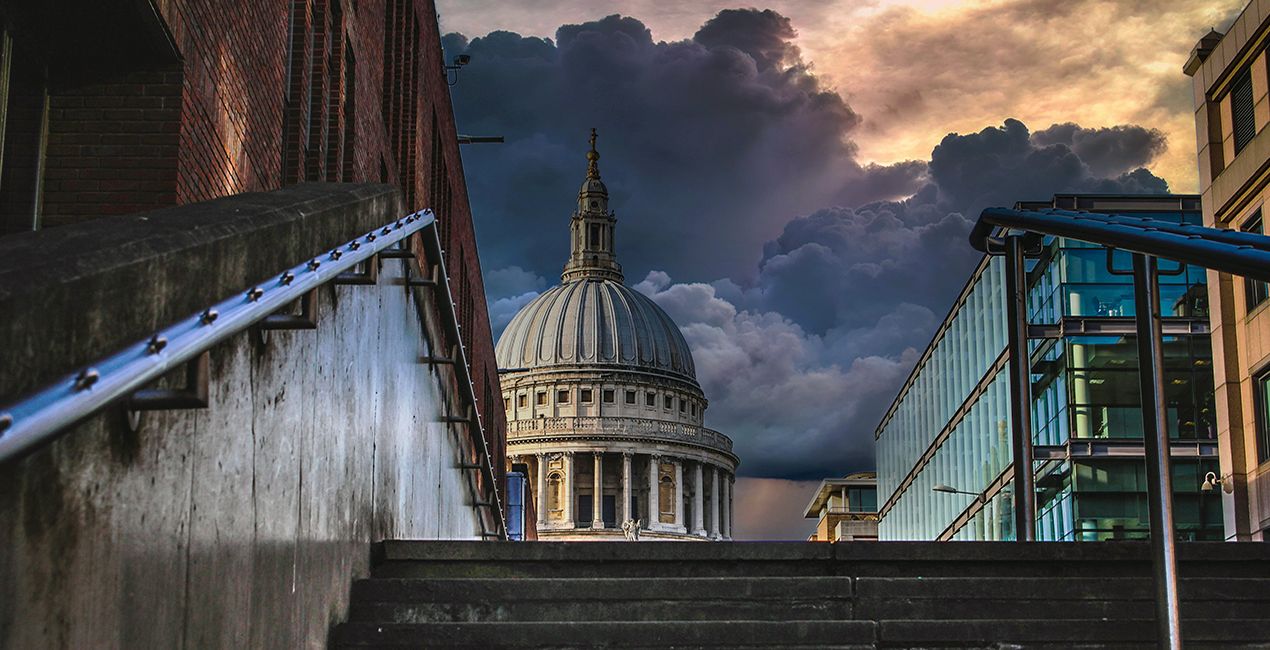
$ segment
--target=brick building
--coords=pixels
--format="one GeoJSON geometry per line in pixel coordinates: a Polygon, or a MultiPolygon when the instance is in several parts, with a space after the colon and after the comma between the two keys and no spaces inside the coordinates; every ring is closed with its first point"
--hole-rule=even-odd
{"type": "Polygon", "coordinates": [[[438,216],[461,325],[493,457],[504,456],[504,415],[496,406],[499,389],[478,258],[433,1],[429,0],[71,0],[13,0],[0,5],[0,235],[277,188],[304,181],[383,182],[399,186],[409,209],[433,208],[438,216]]]}

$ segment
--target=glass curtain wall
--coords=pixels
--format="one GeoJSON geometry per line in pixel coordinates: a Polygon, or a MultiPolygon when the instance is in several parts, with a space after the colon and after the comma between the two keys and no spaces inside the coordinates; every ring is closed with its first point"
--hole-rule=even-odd
{"type": "MultiPolygon", "coordinates": [[[[986,501],[952,537],[963,540],[1004,540],[1013,538],[1013,496],[1010,483],[991,495],[985,493],[1010,467],[1008,371],[989,372],[1006,345],[1003,262],[993,257],[982,269],[964,303],[958,305],[877,432],[879,497],[885,508],[879,527],[881,540],[936,539],[981,497],[986,501]],[[939,484],[967,494],[931,490],[939,484]]],[[[1082,440],[1141,441],[1142,433],[1136,340],[1129,334],[1031,340],[1034,444],[1059,447],[1082,440]]],[[[1088,541],[1142,537],[1148,531],[1143,457],[1076,457],[1069,447],[1066,459],[1037,462],[1038,538],[1048,540],[1088,541]]],[[[1035,325],[1057,325],[1067,318],[1118,322],[1119,332],[1133,332],[1134,302],[1131,256],[1075,240],[1047,237],[1041,257],[1029,262],[1028,322],[1035,325]]],[[[1170,438],[1211,442],[1215,437],[1211,347],[1206,334],[1165,337],[1165,386],[1170,438]]],[[[1199,490],[1205,471],[1216,471],[1216,458],[1186,459],[1175,459],[1175,511],[1179,533],[1193,539],[1221,539],[1222,530],[1220,495],[1199,490]]],[[[1162,261],[1162,314],[1179,321],[1207,319],[1206,271],[1162,261]]],[[[1200,224],[1199,212],[1137,213],[1141,216],[1200,224]]]]}

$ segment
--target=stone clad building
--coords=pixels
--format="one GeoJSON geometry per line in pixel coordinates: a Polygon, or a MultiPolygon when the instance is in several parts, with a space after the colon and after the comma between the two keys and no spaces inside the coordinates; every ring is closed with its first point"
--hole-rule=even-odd
{"type": "MultiPolygon", "coordinates": [[[[1202,193],[1203,225],[1265,234],[1266,201],[1270,196],[1270,174],[1266,173],[1270,154],[1270,100],[1267,46],[1270,41],[1270,0],[1251,0],[1224,34],[1212,31],[1199,40],[1183,69],[1193,83],[1199,178],[1202,193]]],[[[1224,529],[1226,540],[1270,541],[1270,335],[1270,288],[1266,283],[1210,271],[1208,282],[1216,395],[1216,426],[1220,449],[1220,467],[1206,483],[1206,488],[1222,496],[1225,515],[1224,529]]]]}
{"type": "Polygon", "coordinates": [[[615,214],[609,210],[609,194],[600,176],[593,129],[587,176],[578,195],[578,208],[570,220],[571,254],[562,274],[562,284],[547,291],[521,309],[502,334],[496,349],[509,434],[508,462],[525,465],[536,493],[539,538],[581,540],[623,538],[622,523],[638,520],[642,538],[730,540],[734,474],[738,461],[728,437],[703,426],[707,400],[697,381],[691,352],[673,320],[650,299],[625,285],[615,249],[615,214]]]}

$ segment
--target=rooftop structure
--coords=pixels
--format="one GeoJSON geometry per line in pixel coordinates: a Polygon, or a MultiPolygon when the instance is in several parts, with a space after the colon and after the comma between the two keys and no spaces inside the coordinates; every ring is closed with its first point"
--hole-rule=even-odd
{"type": "Polygon", "coordinates": [[[818,519],[817,529],[807,541],[868,541],[877,539],[877,491],[876,474],[872,472],[858,472],[839,478],[824,479],[804,510],[804,518],[818,519]]]}

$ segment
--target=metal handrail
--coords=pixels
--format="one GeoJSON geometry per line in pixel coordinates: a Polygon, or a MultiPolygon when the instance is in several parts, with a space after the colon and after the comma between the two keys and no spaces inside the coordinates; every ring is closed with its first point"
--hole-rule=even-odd
{"type": "MultiPolygon", "coordinates": [[[[1155,575],[1157,641],[1162,648],[1181,649],[1182,634],[1172,499],[1171,452],[1163,393],[1163,317],[1159,310],[1160,295],[1157,258],[1166,258],[1212,270],[1270,282],[1270,238],[1257,234],[1106,214],[1052,210],[1034,211],[991,208],[983,211],[970,236],[972,246],[987,253],[1006,253],[1007,264],[1018,273],[1024,265],[1020,242],[1023,236],[1049,235],[1075,239],[1133,252],[1135,315],[1143,421],[1153,565],[1155,575]],[[992,237],[997,227],[1007,230],[1003,237],[992,237]]],[[[1030,428],[1025,418],[1014,426],[1016,492],[1033,498],[1030,428]],[[1019,441],[1024,441],[1025,456],[1019,455],[1019,441]]],[[[1025,344],[1011,337],[1011,373],[1027,372],[1025,344]]],[[[1031,407],[1024,383],[1022,393],[1012,386],[1011,411],[1016,416],[1028,413],[1031,407]]],[[[1022,508],[1015,507],[1019,538],[1035,524],[1022,508]]],[[[1026,298],[1026,286],[1020,286],[1010,294],[1008,305],[1021,305],[1026,298]]],[[[1027,327],[1023,314],[1017,307],[1011,311],[1011,326],[1027,327]]]]}
{"type": "Polygon", "coordinates": [[[481,470],[488,480],[492,495],[491,507],[497,516],[498,532],[503,540],[507,538],[507,526],[491,458],[479,409],[475,386],[471,376],[462,339],[457,307],[454,301],[448,273],[444,261],[444,252],[434,216],[428,230],[432,235],[421,237],[427,259],[436,261],[435,266],[439,270],[440,280],[437,290],[442,294],[437,302],[445,307],[448,317],[442,320],[446,333],[455,343],[457,354],[452,365],[461,389],[465,389],[470,404],[477,435],[475,437],[481,447],[481,470]]]}
{"type": "Polygon", "coordinates": [[[153,335],[67,375],[22,400],[0,408],[0,464],[11,461],[56,438],[70,426],[125,398],[172,370],[293,303],[307,294],[418,232],[429,231],[433,235],[421,237],[428,259],[435,260],[443,278],[436,288],[443,299],[437,301],[443,313],[442,324],[457,345],[460,357],[454,365],[460,377],[459,387],[476,414],[473,421],[483,453],[482,472],[488,477],[501,536],[506,530],[491,459],[475,405],[477,401],[461,342],[457,315],[444,264],[433,211],[424,209],[371,231],[277,274],[270,280],[254,286],[159,331],[153,335]]]}

